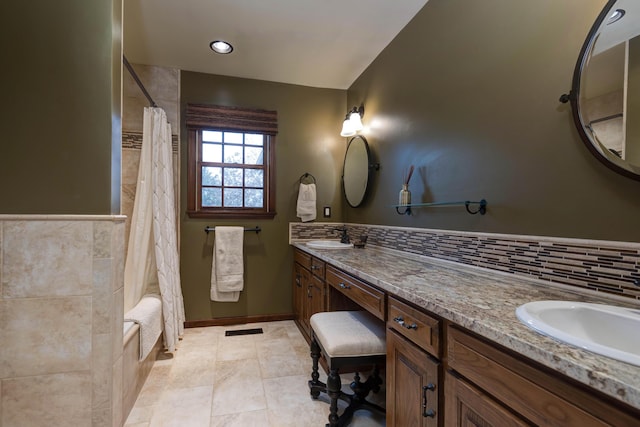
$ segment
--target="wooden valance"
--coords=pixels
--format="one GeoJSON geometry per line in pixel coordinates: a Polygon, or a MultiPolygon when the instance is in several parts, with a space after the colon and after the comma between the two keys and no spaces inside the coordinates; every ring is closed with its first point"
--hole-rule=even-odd
{"type": "Polygon", "coordinates": [[[198,104],[188,104],[186,110],[186,124],[187,128],[212,128],[224,130],[233,130],[237,131],[262,133],[272,135],[276,135],[278,130],[277,115],[277,111],[264,110],[222,106],[198,104]]]}

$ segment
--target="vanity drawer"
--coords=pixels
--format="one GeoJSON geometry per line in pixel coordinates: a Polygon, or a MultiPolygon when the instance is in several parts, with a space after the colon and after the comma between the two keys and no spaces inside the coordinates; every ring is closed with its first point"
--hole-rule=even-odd
{"type": "Polygon", "coordinates": [[[311,262],[312,256],[298,249],[294,249],[294,261],[309,270],[311,269],[311,262]]]}
{"type": "Polygon", "coordinates": [[[537,368],[518,355],[512,355],[491,343],[450,325],[447,329],[447,352],[449,368],[454,370],[463,377],[534,425],[550,425],[567,427],[600,426],[638,426],[638,418],[627,410],[612,405],[610,400],[596,390],[574,385],[569,381],[563,380],[560,374],[537,368]]]}
{"type": "Polygon", "coordinates": [[[440,320],[439,320],[396,299],[390,297],[388,300],[388,317],[387,326],[392,329],[398,332],[415,344],[437,358],[440,358],[440,320]]]}
{"type": "Polygon", "coordinates": [[[381,320],[385,320],[385,294],[381,291],[329,265],[326,268],[326,280],[328,284],[381,320]]]}
{"type": "Polygon", "coordinates": [[[311,262],[311,266],[310,268],[313,275],[323,280],[324,280],[325,276],[325,262],[317,258],[313,257],[312,256],[311,262]]]}

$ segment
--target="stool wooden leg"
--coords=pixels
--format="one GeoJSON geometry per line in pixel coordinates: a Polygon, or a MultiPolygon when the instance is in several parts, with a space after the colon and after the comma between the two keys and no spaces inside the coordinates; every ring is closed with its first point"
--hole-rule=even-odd
{"type": "Polygon", "coordinates": [[[354,380],[351,382],[350,387],[353,392],[354,392],[353,399],[359,402],[364,401],[366,397],[369,393],[370,389],[368,386],[368,380],[364,383],[362,383],[359,373],[355,372],[354,376],[354,380]]]}
{"type": "Polygon", "coordinates": [[[326,385],[319,381],[318,361],[319,361],[321,351],[319,346],[314,337],[311,342],[310,349],[310,353],[312,360],[312,368],[311,379],[308,383],[310,390],[310,394],[313,399],[317,399],[322,391],[326,391],[326,385]]]}
{"type": "Polygon", "coordinates": [[[377,364],[374,368],[372,372],[367,379],[365,383],[367,383],[370,390],[374,393],[378,393],[380,390],[380,385],[382,384],[382,380],[379,375],[379,370],[377,364]]]}
{"type": "Polygon", "coordinates": [[[330,398],[330,413],[328,418],[329,422],[328,426],[333,427],[338,426],[339,417],[338,416],[338,400],[340,396],[341,390],[341,381],[337,369],[331,369],[327,381],[327,393],[330,398]]]}

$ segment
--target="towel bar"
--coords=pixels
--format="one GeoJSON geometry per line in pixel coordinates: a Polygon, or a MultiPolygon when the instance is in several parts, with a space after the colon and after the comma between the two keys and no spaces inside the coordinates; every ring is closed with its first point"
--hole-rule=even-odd
{"type": "MultiPolygon", "coordinates": [[[[256,234],[257,234],[262,231],[260,227],[258,226],[251,228],[245,228],[244,231],[247,232],[256,232],[256,234]]],[[[215,225],[214,227],[207,226],[204,230],[207,234],[212,231],[215,231],[215,225]]]]}

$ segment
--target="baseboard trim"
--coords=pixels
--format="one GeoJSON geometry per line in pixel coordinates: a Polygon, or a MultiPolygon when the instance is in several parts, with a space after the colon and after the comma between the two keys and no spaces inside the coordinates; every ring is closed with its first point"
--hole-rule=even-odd
{"type": "Polygon", "coordinates": [[[251,323],[277,321],[290,320],[294,320],[294,314],[290,313],[285,314],[260,315],[252,316],[243,316],[227,317],[212,319],[197,320],[184,322],[184,327],[187,328],[206,327],[211,326],[224,326],[251,323]]]}

